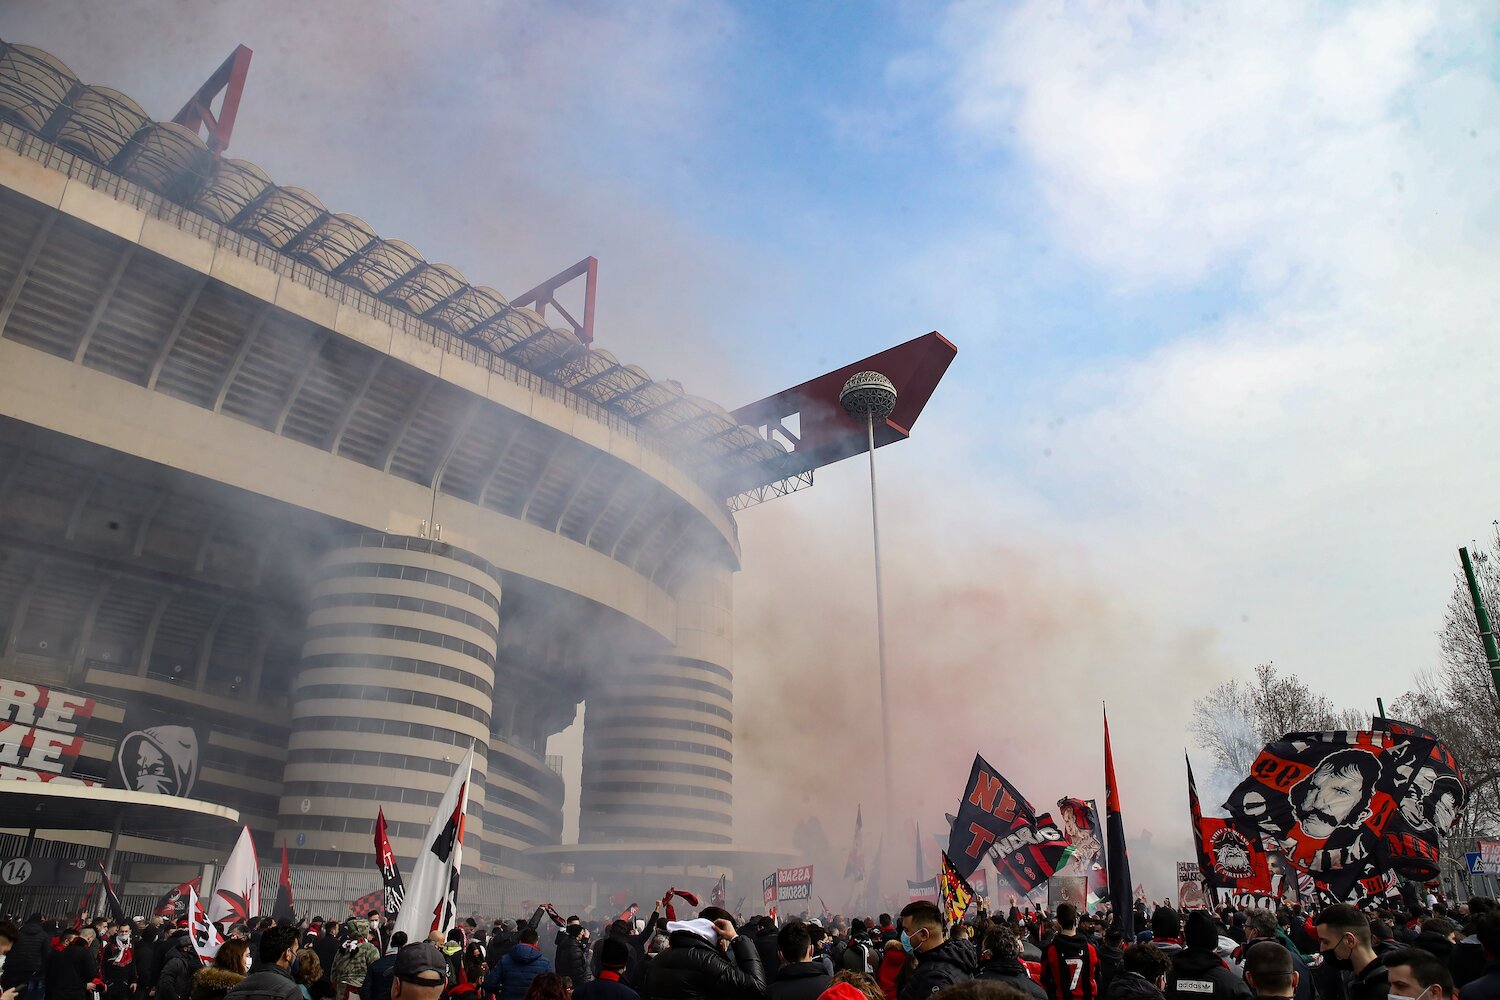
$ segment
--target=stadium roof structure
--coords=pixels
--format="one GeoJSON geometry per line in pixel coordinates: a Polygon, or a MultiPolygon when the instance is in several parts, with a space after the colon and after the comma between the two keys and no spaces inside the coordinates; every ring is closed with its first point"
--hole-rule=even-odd
{"type": "MultiPolygon", "coordinates": [[[[178,115],[178,121],[154,121],[128,96],[110,88],[84,84],[63,62],[44,50],[0,40],[0,119],[150,191],[176,206],[237,232],[308,268],[307,282],[328,295],[358,304],[363,292],[416,321],[481,348],[660,439],[696,477],[736,509],[810,485],[812,468],[852,453],[862,428],[836,412],[819,421],[819,441],[836,438],[844,443],[830,448],[794,438],[779,420],[798,409],[798,391],[827,388],[834,372],[731,414],[714,402],[687,394],[678,382],[654,380],[647,372],[591,345],[592,326],[567,329],[549,326],[541,313],[518,303],[545,302],[550,290],[542,285],[510,301],[494,288],[471,283],[452,265],[428,263],[410,244],[381,237],[357,216],[332,211],[307,190],[277,184],[253,162],[222,157],[251,53],[241,46],[178,115]],[[207,109],[214,90],[229,85],[218,122],[207,109]],[[208,143],[190,126],[208,125],[208,143]]],[[[922,366],[921,393],[903,397],[906,422],[878,436],[877,445],[903,438],[953,355],[952,345],[928,337],[922,366]]],[[[558,278],[565,279],[593,265],[592,257],[558,278]]],[[[894,350],[911,353],[915,341],[894,350]]]]}

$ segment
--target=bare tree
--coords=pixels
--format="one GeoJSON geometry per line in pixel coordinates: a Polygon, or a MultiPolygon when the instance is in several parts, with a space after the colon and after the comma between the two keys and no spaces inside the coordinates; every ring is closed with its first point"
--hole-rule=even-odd
{"type": "MultiPolygon", "coordinates": [[[[1458,571],[1439,635],[1441,655],[1438,667],[1417,675],[1415,689],[1392,706],[1397,715],[1431,730],[1447,743],[1464,770],[1469,787],[1469,801],[1456,832],[1443,843],[1443,852],[1449,864],[1461,870],[1461,854],[1472,849],[1475,838],[1500,835],[1500,704],[1481,641],[1466,580],[1458,571]]],[[[1483,598],[1492,613],[1500,609],[1500,527],[1496,528],[1487,550],[1475,551],[1473,556],[1483,598]]]]}
{"type": "Polygon", "coordinates": [[[1212,754],[1217,772],[1238,778],[1246,775],[1262,746],[1290,732],[1365,728],[1370,720],[1356,710],[1337,708],[1329,698],[1313,693],[1298,676],[1280,674],[1272,662],[1256,665],[1253,680],[1234,679],[1219,685],[1194,703],[1193,731],[1198,743],[1212,754]]]}

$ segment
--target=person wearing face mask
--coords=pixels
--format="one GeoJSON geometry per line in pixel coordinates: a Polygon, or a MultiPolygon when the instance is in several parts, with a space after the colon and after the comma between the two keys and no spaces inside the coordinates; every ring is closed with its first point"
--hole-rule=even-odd
{"type": "Polygon", "coordinates": [[[134,946],[130,924],[123,924],[105,942],[101,950],[100,976],[106,987],[105,994],[107,1000],[128,1000],[136,992],[139,979],[134,946]]]}
{"type": "Polygon", "coordinates": [[[973,949],[945,938],[943,918],[937,906],[927,900],[910,903],[900,912],[901,946],[916,959],[916,966],[900,990],[900,1000],[915,1000],[926,997],[942,988],[972,979],[977,967],[973,949]]]}
{"type": "Polygon", "coordinates": [[[1453,1000],[1455,993],[1453,979],[1445,962],[1419,947],[1396,950],[1384,956],[1389,982],[1389,998],[1405,998],[1409,1000],[1453,1000]]]}
{"type": "Polygon", "coordinates": [[[1326,1000],[1388,1000],[1388,982],[1385,964],[1373,949],[1368,919],[1356,908],[1347,904],[1334,904],[1321,911],[1315,921],[1315,928],[1323,961],[1316,971],[1318,993],[1326,1000]]]}

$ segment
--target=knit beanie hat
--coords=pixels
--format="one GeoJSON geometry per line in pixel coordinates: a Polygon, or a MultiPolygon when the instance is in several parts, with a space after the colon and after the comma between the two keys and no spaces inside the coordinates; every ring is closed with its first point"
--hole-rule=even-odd
{"type": "Polygon", "coordinates": [[[630,947],[625,941],[615,937],[606,937],[598,946],[599,957],[601,966],[608,968],[624,968],[629,964],[630,947]]]}
{"type": "Polygon", "coordinates": [[[1217,925],[1212,915],[1207,910],[1194,910],[1187,918],[1184,942],[1187,947],[1212,951],[1217,950],[1219,937],[1217,925]]]}
{"type": "Polygon", "coordinates": [[[1151,929],[1155,938],[1167,938],[1178,939],[1181,935],[1181,922],[1178,913],[1169,907],[1161,907],[1154,912],[1151,923],[1151,929]]]}

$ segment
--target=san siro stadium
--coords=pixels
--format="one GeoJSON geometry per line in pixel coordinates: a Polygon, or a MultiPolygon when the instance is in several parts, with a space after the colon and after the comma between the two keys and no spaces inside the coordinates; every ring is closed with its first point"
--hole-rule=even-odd
{"type": "MultiPolygon", "coordinates": [[[[882,358],[905,406],[879,429],[877,445],[903,439],[954,353],[935,333],[731,413],[592,346],[593,259],[559,279],[586,278],[590,316],[581,324],[556,301],[552,285],[509,299],[242,161],[223,156],[234,111],[155,122],[124,93],[83,83],[53,54],[0,40],[0,682],[10,735],[0,737],[1,856],[74,869],[109,845],[127,897],[143,899],[225,857],[237,822],[249,825],[268,869],[286,845],[303,901],[329,909],[377,886],[370,832],[382,807],[397,857],[414,857],[455,763],[472,744],[478,757],[465,838],[464,902],[489,913],[525,898],[609,909],[604,895],[709,883],[739,865],[748,886],[769,862],[733,842],[733,577],[740,559],[734,511],[811,484],[813,468],[864,450],[865,427],[837,411],[837,382],[882,358]],[[76,798],[113,788],[171,794],[219,811],[222,825],[123,822],[113,839],[76,798]],[[577,844],[561,844],[565,782],[547,741],[572,723],[585,706],[577,844]]],[[[71,899],[61,879],[27,887],[32,899],[71,899]]],[[[226,96],[237,104],[245,69],[231,56],[226,96]]]]}

